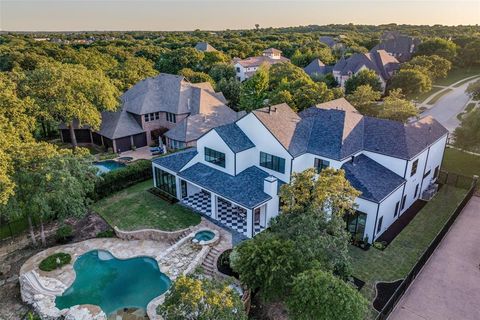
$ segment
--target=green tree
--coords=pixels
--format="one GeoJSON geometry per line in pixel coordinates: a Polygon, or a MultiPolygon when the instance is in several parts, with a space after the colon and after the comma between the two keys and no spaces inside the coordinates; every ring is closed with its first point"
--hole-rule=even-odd
{"type": "Polygon", "coordinates": [[[391,80],[390,89],[401,89],[403,93],[408,95],[412,95],[430,91],[432,87],[432,82],[429,76],[423,72],[418,69],[401,69],[398,73],[393,76],[391,80]]]}
{"type": "Polygon", "coordinates": [[[451,61],[455,58],[457,51],[457,47],[455,43],[451,41],[440,38],[434,38],[432,39],[428,39],[420,44],[417,49],[416,55],[425,55],[429,56],[432,55],[436,55],[451,61]]]}
{"type": "Polygon", "coordinates": [[[267,93],[269,82],[269,74],[267,69],[263,65],[254,75],[243,83],[241,88],[239,102],[239,107],[241,110],[250,111],[260,108],[264,106],[265,99],[267,99],[267,93]]]}
{"type": "Polygon", "coordinates": [[[177,74],[181,69],[186,68],[197,70],[202,67],[202,61],[205,57],[204,53],[193,48],[189,47],[185,47],[166,52],[160,55],[155,67],[160,72],[164,73],[177,74]]]}
{"type": "Polygon", "coordinates": [[[212,87],[215,87],[215,81],[207,74],[203,72],[193,71],[194,70],[187,68],[183,68],[185,69],[180,70],[178,74],[184,76],[189,82],[194,83],[199,83],[208,82],[212,84],[212,87]]]}
{"type": "Polygon", "coordinates": [[[411,101],[405,99],[400,89],[394,89],[389,92],[389,96],[385,98],[382,106],[378,115],[381,118],[404,122],[405,123],[409,119],[418,115],[418,110],[415,106],[411,101]]]}
{"type": "Polygon", "coordinates": [[[455,129],[454,134],[454,145],[460,148],[476,152],[480,149],[480,109],[477,108],[470,112],[462,118],[460,126],[455,129]]]}
{"type": "Polygon", "coordinates": [[[480,80],[478,80],[470,84],[469,85],[466,90],[466,93],[470,95],[470,97],[474,100],[480,100],[480,80]]]}
{"type": "Polygon", "coordinates": [[[480,39],[477,38],[477,39],[470,42],[466,44],[464,48],[462,48],[459,52],[459,57],[458,57],[461,63],[465,66],[476,66],[480,65],[480,39]]]}
{"type": "Polygon", "coordinates": [[[337,278],[332,274],[319,269],[310,269],[298,275],[293,279],[293,283],[291,295],[287,298],[287,304],[289,313],[293,319],[306,320],[316,319],[321,320],[328,320],[332,319],[345,320],[361,320],[365,318],[368,308],[368,301],[352,286],[337,278]]]}
{"type": "Polygon", "coordinates": [[[241,88],[242,86],[240,82],[233,78],[227,79],[224,78],[219,81],[216,86],[216,90],[223,93],[228,102],[229,106],[238,109],[238,107],[240,99],[241,88]]]}
{"type": "Polygon", "coordinates": [[[20,83],[20,90],[23,96],[28,96],[33,100],[37,108],[51,119],[68,124],[70,131],[72,146],[76,149],[77,143],[74,132],[73,120],[78,120],[81,125],[89,125],[95,130],[100,129],[101,119],[100,111],[115,111],[118,105],[118,97],[119,93],[117,89],[101,70],[88,70],[84,66],[56,63],[50,63],[26,73],[26,77],[20,83]]]}
{"type": "Polygon", "coordinates": [[[234,67],[231,64],[227,63],[215,63],[211,68],[208,74],[218,83],[222,80],[225,80],[234,79],[236,75],[234,67]]]}
{"type": "Polygon", "coordinates": [[[166,295],[164,303],[158,307],[157,313],[165,319],[174,320],[246,320],[247,317],[243,308],[243,304],[238,295],[226,282],[221,282],[214,280],[204,279],[202,280],[189,276],[180,275],[166,295]]]}
{"type": "Polygon", "coordinates": [[[379,107],[377,102],[381,97],[381,93],[377,91],[374,91],[370,85],[362,85],[357,87],[355,91],[347,96],[346,98],[361,114],[369,116],[376,116],[378,112],[379,107]]]}
{"type": "Polygon", "coordinates": [[[364,85],[369,85],[373,90],[382,92],[382,88],[381,83],[377,74],[372,70],[366,69],[361,71],[354,75],[345,82],[345,93],[350,94],[354,92],[359,86],[364,85]]]}
{"type": "Polygon", "coordinates": [[[293,241],[289,240],[283,240],[279,237],[269,232],[262,232],[253,239],[242,242],[239,246],[235,247],[234,251],[230,254],[231,265],[236,272],[240,274],[240,280],[252,290],[260,289],[264,297],[268,299],[273,299],[281,297],[285,294],[290,285],[289,280],[297,268],[298,261],[295,256],[293,241]]]}
{"type": "Polygon", "coordinates": [[[417,69],[423,73],[427,73],[431,80],[434,81],[438,79],[445,78],[451,68],[452,64],[449,60],[443,58],[436,55],[432,55],[430,56],[417,56],[412,59],[403,65],[401,69],[417,69]]]}
{"type": "Polygon", "coordinates": [[[122,92],[128,90],[132,86],[143,79],[157,75],[158,72],[153,68],[153,63],[143,58],[136,57],[134,58],[128,58],[124,61],[118,65],[118,67],[110,71],[107,75],[111,78],[118,89],[122,92]]]}

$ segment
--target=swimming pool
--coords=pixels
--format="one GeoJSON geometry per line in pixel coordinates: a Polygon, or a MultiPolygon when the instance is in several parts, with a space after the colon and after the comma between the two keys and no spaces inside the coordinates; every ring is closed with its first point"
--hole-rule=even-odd
{"type": "Polygon", "coordinates": [[[98,175],[109,172],[111,171],[120,169],[126,166],[124,163],[122,163],[112,160],[105,160],[107,161],[94,162],[93,165],[99,169],[98,174],[97,172],[98,175]]]}
{"type": "Polygon", "coordinates": [[[55,301],[57,308],[62,309],[81,304],[92,304],[98,306],[108,315],[121,308],[132,307],[145,310],[149,302],[167,291],[171,284],[170,279],[160,271],[155,259],[147,257],[138,257],[124,260],[115,258],[110,252],[95,250],[81,255],[74,264],[76,275],[75,281],[61,296],[57,296],[55,301]]]}

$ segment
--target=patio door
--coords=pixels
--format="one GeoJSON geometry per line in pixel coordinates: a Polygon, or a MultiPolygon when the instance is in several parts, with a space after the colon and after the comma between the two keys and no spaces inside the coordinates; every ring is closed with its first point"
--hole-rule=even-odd
{"type": "Polygon", "coordinates": [[[260,208],[256,208],[254,211],[254,224],[260,224],[261,214],[260,208]]]}
{"type": "Polygon", "coordinates": [[[187,182],[185,180],[181,180],[181,190],[182,196],[181,194],[182,198],[188,197],[187,196],[187,182]]]}

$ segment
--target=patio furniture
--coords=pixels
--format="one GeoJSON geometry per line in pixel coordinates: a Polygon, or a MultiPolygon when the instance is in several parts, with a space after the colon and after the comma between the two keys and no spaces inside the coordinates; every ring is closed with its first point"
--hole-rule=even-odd
{"type": "Polygon", "coordinates": [[[153,156],[154,155],[163,154],[164,152],[164,151],[163,147],[153,147],[149,149],[153,156]]]}

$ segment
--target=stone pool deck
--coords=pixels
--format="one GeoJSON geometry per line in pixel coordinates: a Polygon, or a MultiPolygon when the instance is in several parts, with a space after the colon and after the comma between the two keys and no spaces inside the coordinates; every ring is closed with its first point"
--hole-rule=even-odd
{"type": "MultiPolygon", "coordinates": [[[[178,275],[192,272],[197,266],[201,265],[210,248],[214,247],[220,251],[231,248],[231,234],[223,229],[202,218],[201,224],[191,228],[190,233],[172,245],[167,241],[141,240],[123,240],[116,238],[101,238],[91,239],[80,242],[49,248],[33,256],[24,263],[20,270],[20,279],[22,299],[33,306],[36,311],[40,313],[43,319],[54,319],[62,315],[67,319],[79,319],[83,320],[92,319],[106,319],[105,313],[97,306],[90,305],[76,306],[69,309],[59,310],[55,305],[55,297],[62,294],[74,281],[76,276],[73,266],[77,258],[87,252],[94,250],[103,250],[108,251],[117,258],[126,259],[141,256],[147,256],[156,260],[161,271],[174,280],[178,275]],[[72,257],[71,263],[59,269],[48,272],[41,271],[38,267],[43,259],[57,252],[69,253],[72,257]],[[219,241],[210,245],[205,246],[195,245],[188,241],[196,231],[205,228],[213,229],[219,237],[219,241]]],[[[150,302],[148,307],[150,318],[155,319],[153,304],[154,300],[162,301],[157,298],[150,302]]]]}

